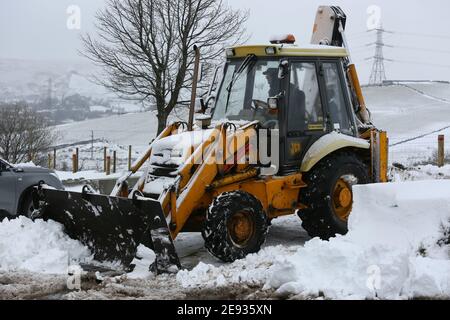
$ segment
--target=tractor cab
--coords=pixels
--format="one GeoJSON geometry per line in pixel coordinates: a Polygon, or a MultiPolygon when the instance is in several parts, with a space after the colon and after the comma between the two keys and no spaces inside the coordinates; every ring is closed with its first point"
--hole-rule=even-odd
{"type": "Polygon", "coordinates": [[[331,132],[335,131],[348,136],[357,137],[358,133],[355,114],[344,68],[344,64],[348,54],[346,48],[325,46],[298,47],[282,41],[272,41],[272,45],[235,47],[227,50],[227,59],[222,82],[219,88],[214,108],[212,112],[213,120],[220,121],[258,121],[261,129],[278,130],[280,139],[280,174],[289,173],[298,169],[307,151],[318,139],[331,132]]]}

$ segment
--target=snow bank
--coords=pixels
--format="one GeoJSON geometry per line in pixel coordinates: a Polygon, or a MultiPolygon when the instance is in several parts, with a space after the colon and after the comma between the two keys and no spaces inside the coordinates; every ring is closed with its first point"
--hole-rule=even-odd
{"type": "MultiPolygon", "coordinates": [[[[74,173],[67,171],[56,171],[56,173],[61,181],[80,180],[108,180],[119,179],[124,174],[123,172],[119,172],[114,174],[106,175],[106,173],[93,170],[89,170],[85,171],[80,171],[76,173],[74,173]]],[[[140,175],[140,172],[136,173],[140,175]]]]}
{"type": "Polygon", "coordinates": [[[273,265],[275,261],[286,255],[292,255],[296,249],[291,249],[284,246],[276,246],[264,248],[257,254],[253,254],[246,257],[247,259],[239,260],[230,265],[226,265],[214,266],[200,262],[192,271],[182,270],[178,272],[177,277],[178,282],[184,287],[219,287],[244,282],[248,284],[253,284],[257,285],[269,280],[270,276],[268,269],[273,265]]]}
{"type": "Polygon", "coordinates": [[[412,181],[431,180],[450,180],[450,164],[440,168],[436,166],[432,165],[425,165],[423,166],[417,166],[403,169],[399,168],[393,168],[390,172],[390,177],[391,181],[396,182],[412,181]]]}
{"type": "Polygon", "coordinates": [[[227,266],[215,267],[201,264],[189,272],[183,271],[179,273],[177,279],[185,287],[210,286],[228,283],[250,282],[264,284],[266,288],[276,288],[280,294],[293,295],[323,296],[334,299],[354,298],[359,299],[375,298],[390,299],[401,299],[417,297],[450,297],[450,254],[448,246],[439,246],[438,242],[443,235],[442,226],[450,220],[450,181],[423,181],[419,182],[400,183],[359,186],[355,189],[355,204],[349,223],[349,233],[345,236],[340,236],[327,242],[315,238],[291,254],[281,247],[267,248],[259,253],[227,266]]]}
{"type": "Polygon", "coordinates": [[[89,250],[77,241],[71,239],[63,232],[62,225],[52,221],[45,222],[41,220],[32,221],[24,217],[20,217],[13,220],[4,219],[0,226],[0,271],[8,271],[25,270],[33,272],[38,272],[46,274],[66,274],[69,265],[73,262],[88,262],[92,260],[89,250]]]}

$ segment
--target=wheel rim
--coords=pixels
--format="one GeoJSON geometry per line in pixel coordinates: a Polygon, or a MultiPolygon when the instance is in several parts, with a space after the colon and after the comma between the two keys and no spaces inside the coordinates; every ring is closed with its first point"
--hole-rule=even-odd
{"type": "Polygon", "coordinates": [[[236,246],[241,248],[245,247],[253,236],[254,232],[254,222],[250,213],[246,211],[240,211],[233,215],[228,221],[227,225],[228,233],[232,241],[236,246]]]}
{"type": "Polygon", "coordinates": [[[347,222],[352,209],[353,197],[351,186],[346,182],[342,176],[336,183],[333,190],[332,199],[332,203],[334,211],[337,217],[342,221],[347,222]]]}

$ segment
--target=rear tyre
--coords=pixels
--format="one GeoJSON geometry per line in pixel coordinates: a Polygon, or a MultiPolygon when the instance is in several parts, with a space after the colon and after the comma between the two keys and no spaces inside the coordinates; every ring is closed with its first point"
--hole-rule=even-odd
{"type": "Polygon", "coordinates": [[[249,254],[258,252],[265,241],[268,230],[268,219],[259,200],[249,193],[241,191],[223,193],[214,200],[208,211],[202,234],[205,240],[205,248],[214,256],[225,262],[231,262],[243,258],[249,254]]]}
{"type": "Polygon", "coordinates": [[[339,234],[346,234],[348,231],[348,219],[351,212],[353,201],[353,186],[359,184],[365,184],[369,183],[368,167],[355,154],[342,152],[328,157],[324,159],[310,172],[303,177],[308,187],[301,190],[300,197],[300,201],[308,208],[299,211],[299,215],[302,220],[302,225],[311,237],[319,237],[325,241],[339,234]]]}

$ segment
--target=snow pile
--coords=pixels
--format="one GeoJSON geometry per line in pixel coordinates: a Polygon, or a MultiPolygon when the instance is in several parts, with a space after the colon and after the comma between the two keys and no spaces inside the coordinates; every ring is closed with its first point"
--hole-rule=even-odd
{"type": "Polygon", "coordinates": [[[156,256],[153,250],[150,249],[141,244],[137,249],[136,258],[130,263],[136,266],[133,271],[127,274],[127,277],[131,279],[143,279],[153,277],[153,273],[149,269],[151,265],[155,262],[156,256]]]}
{"type": "Polygon", "coordinates": [[[48,274],[66,274],[70,264],[81,261],[88,262],[92,260],[89,250],[77,241],[71,239],[63,232],[62,225],[52,221],[47,222],[40,220],[33,221],[23,216],[13,220],[4,219],[0,226],[0,271],[10,271],[23,270],[48,274]]]}
{"type": "Polygon", "coordinates": [[[257,254],[248,255],[244,260],[239,260],[230,265],[221,265],[217,267],[200,262],[192,271],[182,270],[177,273],[177,280],[183,287],[188,288],[201,286],[202,287],[223,287],[231,284],[244,283],[257,285],[269,280],[270,274],[266,271],[273,265],[275,261],[286,255],[292,255],[296,249],[288,248],[284,246],[277,246],[264,248],[257,254]]]}
{"type": "Polygon", "coordinates": [[[377,298],[388,299],[400,299],[418,297],[450,297],[450,258],[449,246],[442,244],[443,226],[450,220],[450,181],[422,181],[420,182],[400,183],[359,186],[355,189],[355,204],[349,223],[349,233],[345,236],[340,236],[328,242],[314,239],[301,248],[290,254],[281,248],[267,248],[261,252],[229,265],[218,268],[201,264],[190,272],[184,271],[179,273],[178,280],[184,287],[207,286],[229,283],[249,282],[264,284],[266,288],[276,288],[280,294],[291,295],[323,296],[334,299],[352,298],[357,299],[377,298]]]}
{"type": "Polygon", "coordinates": [[[208,139],[213,132],[213,130],[198,130],[200,131],[185,132],[175,135],[169,136],[155,142],[152,147],[152,154],[149,162],[153,165],[160,165],[171,166],[169,165],[179,166],[183,164],[191,153],[191,148],[197,148],[202,143],[208,139]]]}

